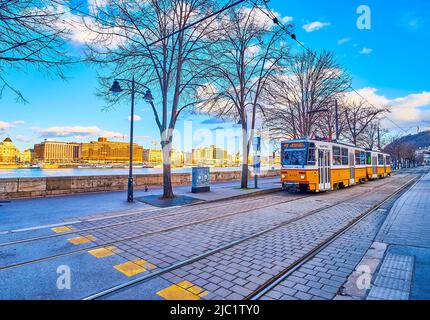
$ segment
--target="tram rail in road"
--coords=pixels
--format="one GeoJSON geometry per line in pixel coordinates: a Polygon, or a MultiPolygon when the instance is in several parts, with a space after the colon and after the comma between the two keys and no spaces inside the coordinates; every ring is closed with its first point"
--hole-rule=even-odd
{"type": "MultiPolygon", "coordinates": [[[[350,201],[363,195],[364,194],[359,194],[345,200],[340,201],[326,207],[310,211],[304,215],[259,232],[222,246],[186,260],[143,276],[122,284],[118,285],[106,290],[99,292],[84,298],[84,300],[91,300],[103,298],[108,298],[115,294],[142,284],[150,280],[167,273],[201,260],[205,258],[228,249],[245,242],[257,238],[270,232],[281,228],[311,216],[319,211],[329,209],[345,202],[350,201]]],[[[358,223],[360,217],[367,214],[372,211],[376,210],[377,207],[382,206],[385,201],[393,197],[393,196],[406,188],[417,179],[416,177],[409,180],[382,202],[368,210],[358,218],[351,223],[358,223]]],[[[315,251],[313,250],[305,256],[310,255],[315,251]]],[[[344,232],[345,232],[346,228],[340,230],[344,232]]],[[[346,227],[350,227],[353,224],[350,224],[346,227]]],[[[387,184],[384,184],[379,187],[385,186],[387,184]]]]}

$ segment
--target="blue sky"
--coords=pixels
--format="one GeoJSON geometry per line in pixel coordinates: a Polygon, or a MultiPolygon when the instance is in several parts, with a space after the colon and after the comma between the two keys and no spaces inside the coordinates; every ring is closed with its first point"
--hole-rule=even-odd
{"type": "MultiPolygon", "coordinates": [[[[333,50],[341,63],[346,67],[353,77],[353,86],[375,104],[389,104],[393,106],[393,113],[389,116],[412,134],[418,126],[425,130],[424,120],[430,121],[430,64],[429,60],[430,34],[429,2],[420,0],[398,1],[392,2],[376,0],[344,1],[340,0],[321,1],[299,0],[272,0],[268,5],[282,17],[291,17],[296,29],[297,36],[307,47],[319,50],[326,49],[333,50]],[[362,4],[370,6],[372,22],[371,30],[359,30],[355,24],[359,16],[355,11],[362,4]]],[[[72,67],[66,72],[70,79],[66,82],[49,78],[30,69],[26,74],[10,70],[7,75],[8,80],[21,90],[29,102],[28,104],[17,104],[12,94],[6,91],[0,101],[0,140],[10,135],[20,149],[31,147],[45,138],[69,141],[90,141],[101,135],[127,135],[129,126],[129,104],[118,105],[115,110],[103,111],[104,102],[94,95],[97,87],[96,71],[87,65],[82,64],[72,67]]],[[[136,130],[137,142],[147,147],[151,145],[153,140],[158,140],[158,134],[151,112],[143,102],[139,101],[136,113],[142,119],[136,122],[136,130]]],[[[193,131],[204,128],[213,129],[221,127],[233,128],[232,124],[223,124],[204,116],[189,116],[178,122],[178,129],[183,128],[183,120],[192,121],[193,131]]],[[[72,43],[73,49],[79,49],[79,43],[72,43]]],[[[386,126],[393,126],[387,122],[386,126]]]]}

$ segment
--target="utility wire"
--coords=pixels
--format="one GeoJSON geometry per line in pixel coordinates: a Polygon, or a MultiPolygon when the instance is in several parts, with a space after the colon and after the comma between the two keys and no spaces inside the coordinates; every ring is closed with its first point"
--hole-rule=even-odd
{"type": "MultiPolygon", "coordinates": [[[[306,47],[302,42],[298,40],[296,34],[291,32],[275,15],[268,5],[269,0],[263,0],[264,5],[266,8],[267,12],[262,9],[254,0],[250,0],[254,7],[261,11],[265,15],[272,20],[273,23],[277,25],[285,32],[296,42],[304,49],[309,53],[316,56],[315,52],[306,47]]],[[[372,103],[359,92],[350,84],[348,84],[348,88],[350,89],[371,106],[376,109],[375,105],[372,103]]],[[[390,122],[405,133],[407,133],[410,131],[407,131],[398,124],[391,119],[387,115],[383,116],[390,122]]],[[[333,71],[333,75],[340,77],[340,75],[336,75],[333,71]]],[[[344,83],[348,83],[350,81],[344,80],[344,83]]]]}

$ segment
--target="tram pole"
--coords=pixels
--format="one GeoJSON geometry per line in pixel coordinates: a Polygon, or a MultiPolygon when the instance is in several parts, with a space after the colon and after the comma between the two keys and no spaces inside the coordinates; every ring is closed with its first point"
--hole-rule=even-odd
{"type": "Polygon", "coordinates": [[[335,101],[335,123],[336,129],[335,127],[336,131],[336,141],[339,140],[339,121],[338,106],[338,102],[336,98],[335,101]]]}

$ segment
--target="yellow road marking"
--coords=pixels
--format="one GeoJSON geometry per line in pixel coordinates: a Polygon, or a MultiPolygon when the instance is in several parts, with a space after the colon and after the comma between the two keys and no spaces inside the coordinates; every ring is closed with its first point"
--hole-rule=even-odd
{"type": "Polygon", "coordinates": [[[185,289],[187,289],[193,286],[194,285],[190,282],[185,280],[180,282],[177,285],[185,289]]]}
{"type": "Polygon", "coordinates": [[[74,238],[68,239],[68,241],[75,245],[86,243],[93,241],[94,241],[97,239],[93,236],[89,235],[87,236],[82,236],[74,238]]]}
{"type": "Polygon", "coordinates": [[[138,260],[132,261],[136,264],[148,270],[155,269],[156,267],[156,266],[150,263],[145,260],[141,259],[138,260]]]}
{"type": "Polygon", "coordinates": [[[60,227],[52,228],[51,230],[56,233],[63,233],[68,232],[74,230],[74,228],[67,226],[64,226],[60,227]]]}
{"type": "Polygon", "coordinates": [[[195,285],[188,281],[185,280],[170,286],[164,289],[157,292],[157,294],[167,300],[198,300],[206,296],[209,292],[196,285],[195,285]]]}
{"type": "Polygon", "coordinates": [[[89,253],[97,258],[102,258],[110,256],[115,254],[114,250],[117,248],[115,246],[111,246],[109,247],[94,249],[87,252],[89,253]]]}
{"type": "Polygon", "coordinates": [[[199,297],[201,297],[202,298],[208,295],[209,293],[209,291],[205,291],[201,293],[200,292],[199,297]]]}
{"type": "Polygon", "coordinates": [[[167,300],[199,300],[200,298],[199,296],[192,293],[176,285],[173,285],[158,292],[157,293],[157,294],[167,300]]]}
{"type": "Polygon", "coordinates": [[[131,261],[126,262],[115,266],[113,267],[127,276],[130,277],[143,272],[147,270],[146,269],[131,261]]]}

